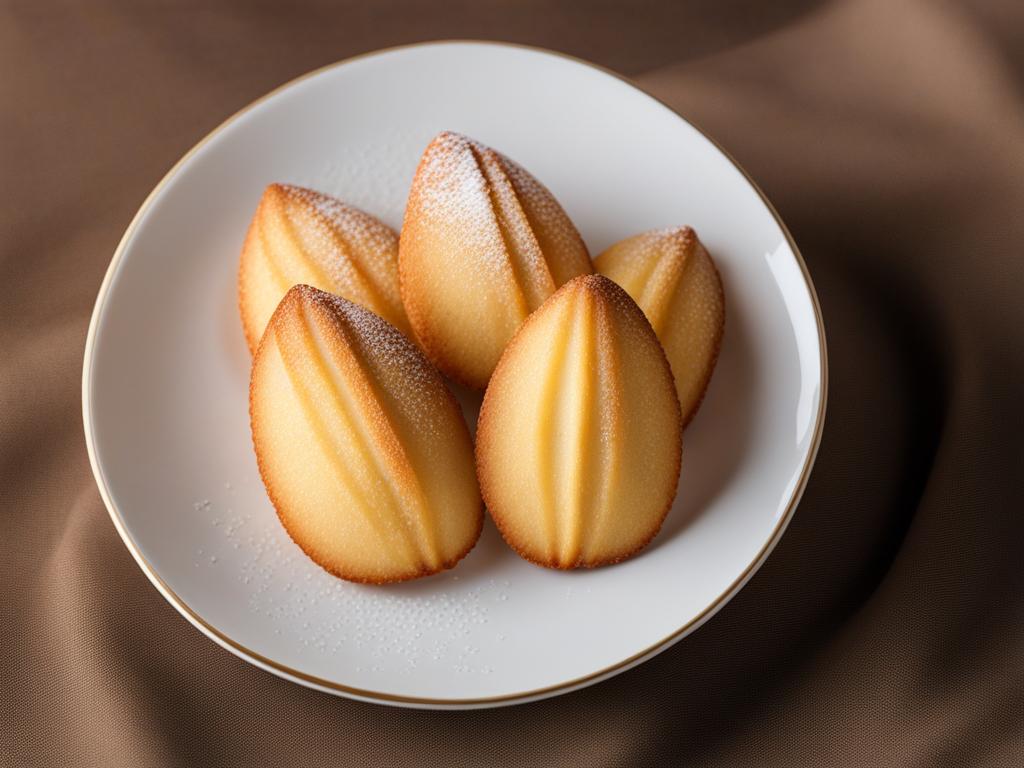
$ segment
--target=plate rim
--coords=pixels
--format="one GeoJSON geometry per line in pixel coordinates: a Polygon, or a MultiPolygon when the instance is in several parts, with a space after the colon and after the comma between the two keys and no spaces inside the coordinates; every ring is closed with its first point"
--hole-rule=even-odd
{"type": "Polygon", "coordinates": [[[372,703],[415,708],[460,710],[514,705],[556,696],[600,682],[642,663],[675,644],[709,620],[737,594],[768,558],[787,528],[804,493],[820,447],[826,415],[828,390],[828,361],[825,328],[820,304],[808,267],[792,235],[773,204],[742,165],[724,147],[698,125],[649,92],[631,78],[603,66],[563,52],[520,43],[464,38],[453,38],[402,44],[366,52],[332,62],[297,76],[243,106],[210,131],[175,162],[145,198],[120,238],[102,280],[89,322],[83,358],[82,389],[83,426],[90,465],[103,503],[120,537],[144,574],[158,591],[194,627],[226,650],[259,668],[283,678],[320,691],[372,703]],[[437,698],[400,695],[354,687],[301,672],[245,647],[203,619],[171,589],[141,553],[111,497],[95,447],[90,400],[94,345],[100,319],[113,278],[139,223],[159,193],[193,155],[242,116],[274,96],[307,79],[362,59],[403,50],[452,45],[470,45],[518,49],[564,59],[613,77],[650,98],[705,138],[740,172],[777,223],[794,256],[810,298],[816,324],[819,347],[819,386],[821,394],[809,451],[783,515],[777,521],[771,535],[741,574],[706,608],[665,637],[635,654],[587,675],[532,690],[486,697],[460,698],[437,698]]]}

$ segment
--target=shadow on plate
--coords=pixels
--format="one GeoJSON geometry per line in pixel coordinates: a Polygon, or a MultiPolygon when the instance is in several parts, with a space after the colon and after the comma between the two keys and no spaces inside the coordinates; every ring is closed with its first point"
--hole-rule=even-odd
{"type": "Polygon", "coordinates": [[[720,266],[726,290],[727,310],[724,337],[719,359],[700,410],[683,435],[682,467],[677,496],[660,532],[651,545],[652,550],[680,534],[700,516],[738,473],[750,447],[753,436],[754,397],[757,390],[756,380],[759,374],[756,352],[751,341],[749,325],[741,307],[729,301],[729,274],[720,266]]]}

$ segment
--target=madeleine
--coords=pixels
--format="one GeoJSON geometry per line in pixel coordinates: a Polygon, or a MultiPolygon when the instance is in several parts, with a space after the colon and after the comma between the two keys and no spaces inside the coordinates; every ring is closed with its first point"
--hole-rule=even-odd
{"type": "Polygon", "coordinates": [[[394,231],[372,216],[327,195],[305,188],[283,184],[272,184],[266,188],[250,226],[240,258],[238,281],[239,306],[243,327],[250,351],[254,352],[268,321],[283,296],[295,284],[306,284],[344,297],[373,311],[408,335],[410,330],[401,301],[397,268],[398,236],[394,231]]]}
{"type": "Polygon", "coordinates": [[[459,134],[443,132],[432,141],[423,154],[410,191],[400,240],[399,263],[402,301],[412,327],[424,350],[437,366],[455,380],[475,388],[484,388],[503,350],[523,321],[563,284],[574,277],[593,272],[587,250],[577,230],[552,194],[522,167],[496,151],[459,134]]]}
{"type": "Polygon", "coordinates": [[[440,375],[406,336],[375,314],[347,300],[301,284],[290,289],[274,313],[255,355],[250,386],[251,427],[260,473],[272,503],[289,535],[314,561],[333,574],[352,581],[378,583],[407,580],[452,567],[475,544],[482,526],[482,504],[475,475],[471,439],[460,409],[440,375]]]}
{"type": "Polygon", "coordinates": [[[506,541],[523,557],[543,566],[564,569],[602,565],[624,560],[642,549],[657,533],[673,501],[680,471],[681,429],[680,410],[669,365],[652,328],[634,301],[615,283],[597,274],[573,279],[552,296],[524,323],[502,356],[486,390],[477,430],[477,471],[486,506],[506,541]]]}
{"type": "Polygon", "coordinates": [[[724,330],[725,310],[724,294],[720,277],[709,254],[691,227],[676,227],[635,235],[612,246],[594,260],[597,271],[615,281],[634,298],[646,315],[661,342],[673,372],[685,426],[693,418],[704,396],[716,363],[724,330]]]}

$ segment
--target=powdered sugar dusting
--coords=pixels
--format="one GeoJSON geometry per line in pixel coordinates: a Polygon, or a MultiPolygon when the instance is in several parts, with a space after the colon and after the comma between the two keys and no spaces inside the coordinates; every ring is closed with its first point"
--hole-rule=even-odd
{"type": "Polygon", "coordinates": [[[302,250],[328,277],[332,284],[328,286],[335,292],[350,295],[353,299],[367,301],[367,291],[372,292],[373,298],[386,304],[389,316],[399,312],[400,297],[397,282],[397,262],[398,238],[396,233],[374,217],[333,197],[299,186],[283,184],[281,188],[288,201],[287,210],[289,221],[302,246],[302,250]]]}
{"type": "Polygon", "coordinates": [[[194,551],[195,567],[203,569],[206,578],[231,580],[240,602],[272,639],[341,661],[354,658],[360,661],[349,671],[367,679],[381,674],[407,674],[418,668],[440,668],[454,674],[489,674],[505,637],[488,628],[492,610],[515,598],[508,579],[467,580],[454,573],[436,576],[434,590],[368,587],[339,580],[313,563],[288,538],[271,510],[257,510],[240,514],[231,511],[229,497],[212,502],[206,498],[192,506],[212,527],[203,548],[194,551]],[[492,637],[498,644],[487,654],[492,637]]]}
{"type": "Polygon", "coordinates": [[[438,403],[442,396],[445,385],[440,375],[410,340],[377,315],[354,303],[337,296],[305,286],[296,286],[296,290],[308,301],[325,307],[344,323],[348,342],[354,346],[358,355],[379,380],[382,391],[388,395],[390,403],[399,408],[415,427],[426,435],[437,436],[443,426],[438,416],[438,403]]]}
{"type": "Polygon", "coordinates": [[[294,199],[307,203],[329,223],[351,248],[369,251],[374,256],[386,254],[389,259],[397,247],[398,236],[395,232],[375,217],[334,197],[309,189],[292,185],[282,185],[294,199]]]}
{"type": "Polygon", "coordinates": [[[573,277],[590,271],[590,259],[582,239],[575,227],[556,199],[546,187],[522,167],[513,161],[503,157],[509,179],[528,219],[531,230],[537,237],[540,247],[544,253],[556,285],[559,286],[573,277]]]}
{"type": "Polygon", "coordinates": [[[640,246],[646,248],[667,248],[682,254],[692,248],[697,242],[696,234],[692,228],[684,225],[667,227],[646,231],[633,237],[640,246]]]}
{"type": "MultiPolygon", "coordinates": [[[[422,218],[424,227],[440,231],[460,250],[464,249],[475,256],[475,264],[463,264],[463,268],[474,267],[492,275],[517,280],[527,296],[531,311],[565,279],[589,271],[589,260],[581,239],[562,209],[548,190],[514,161],[474,140],[453,132],[442,132],[425,150],[413,185],[407,219],[422,218]]],[[[472,280],[478,276],[471,273],[464,277],[472,280]]]]}
{"type": "Polygon", "coordinates": [[[482,145],[456,133],[446,132],[439,135],[425,150],[415,180],[410,200],[415,206],[416,215],[424,217],[431,226],[443,227],[464,246],[479,250],[486,263],[497,269],[504,267],[507,262],[495,215],[490,203],[487,181],[477,161],[474,149],[483,150],[482,145]]]}

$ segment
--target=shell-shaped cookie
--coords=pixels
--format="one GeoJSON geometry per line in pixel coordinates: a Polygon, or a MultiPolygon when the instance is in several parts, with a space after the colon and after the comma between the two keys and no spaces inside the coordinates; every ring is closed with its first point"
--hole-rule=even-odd
{"type": "Polygon", "coordinates": [[[713,261],[692,228],[686,226],[647,232],[631,237],[612,246],[595,259],[595,268],[625,289],[641,307],[657,334],[672,368],[685,425],[689,423],[699,407],[715,367],[724,330],[725,302],[721,280],[713,261]]]}
{"type": "Polygon", "coordinates": [[[410,331],[401,300],[398,276],[398,236],[393,230],[374,217],[335,198],[306,188],[283,184],[271,184],[265,190],[250,226],[240,258],[238,286],[240,314],[249,348],[254,352],[269,319],[285,293],[295,284],[307,284],[344,297],[374,311],[407,335],[410,331]]]}
{"type": "Polygon", "coordinates": [[[570,278],[593,272],[588,252],[577,230],[550,191],[516,163],[492,149],[459,134],[444,131],[432,141],[423,154],[410,191],[400,241],[400,271],[402,299],[411,324],[423,348],[436,365],[454,379],[474,388],[484,388],[506,345],[525,318],[570,278]]]}
{"type": "Polygon", "coordinates": [[[482,504],[474,471],[472,443],[460,409],[440,375],[408,338],[375,314],[347,300],[304,285],[292,287],[276,309],[255,355],[250,386],[250,411],[253,441],[263,482],[281,520],[291,537],[312,559],[333,574],[352,581],[379,583],[407,580],[450,568],[473,547],[482,526],[482,504]]]}
{"type": "Polygon", "coordinates": [[[504,353],[486,390],[477,430],[477,469],[485,504],[506,541],[526,559],[545,566],[564,569],[602,565],[623,560],[643,548],[657,532],[674,498],[680,469],[681,447],[680,411],[669,366],[651,326],[633,300],[613,282],[596,274],[569,281],[525,322],[504,353]]]}

